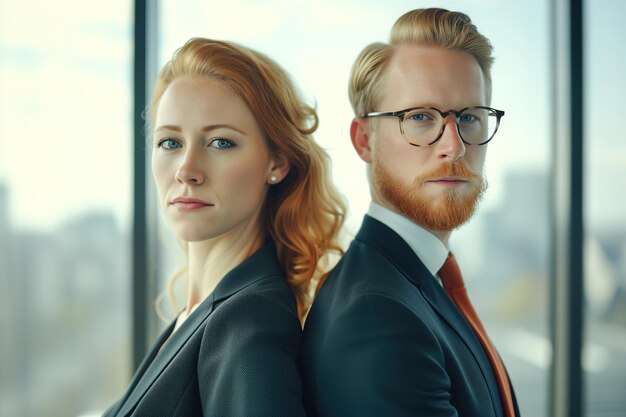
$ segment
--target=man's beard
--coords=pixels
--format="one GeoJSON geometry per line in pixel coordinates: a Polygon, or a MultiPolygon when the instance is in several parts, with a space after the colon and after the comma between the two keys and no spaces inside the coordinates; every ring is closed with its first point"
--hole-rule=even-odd
{"type": "Polygon", "coordinates": [[[460,162],[443,165],[432,171],[415,178],[412,184],[408,184],[398,179],[394,178],[388,170],[375,160],[373,164],[374,181],[382,196],[401,214],[428,230],[437,231],[450,231],[460,226],[470,219],[474,212],[480,199],[488,186],[485,178],[472,172],[465,162],[460,162]],[[461,191],[454,189],[445,190],[435,199],[430,198],[421,188],[425,186],[426,181],[442,177],[459,177],[467,181],[470,189],[461,191]]]}

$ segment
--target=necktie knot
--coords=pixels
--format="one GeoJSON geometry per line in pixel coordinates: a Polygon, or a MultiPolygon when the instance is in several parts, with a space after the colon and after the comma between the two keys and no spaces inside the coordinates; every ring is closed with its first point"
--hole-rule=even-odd
{"type": "Polygon", "coordinates": [[[456,289],[464,287],[464,281],[459,267],[453,254],[450,252],[444,264],[440,270],[439,275],[442,281],[442,283],[445,289],[456,289]]]}

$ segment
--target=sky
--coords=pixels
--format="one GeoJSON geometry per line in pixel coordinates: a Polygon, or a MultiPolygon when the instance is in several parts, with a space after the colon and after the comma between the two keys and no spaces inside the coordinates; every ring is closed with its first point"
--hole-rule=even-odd
{"type": "MultiPolygon", "coordinates": [[[[79,0],[15,2],[0,0],[0,180],[9,186],[11,222],[19,228],[42,229],[55,227],[73,216],[88,210],[113,211],[121,224],[127,228],[131,216],[132,156],[132,8],[128,1],[84,2],[79,0]]],[[[289,71],[306,98],[317,105],[321,122],[316,138],[332,155],[334,179],[350,203],[349,225],[355,228],[370,201],[362,163],[350,145],[348,130],[352,116],[346,90],[349,69],[358,52],[370,42],[385,41],[395,19],[410,8],[432,5],[422,1],[393,1],[319,0],[315,2],[276,0],[235,0],[228,2],[189,0],[162,0],[159,7],[159,67],[168,59],[173,51],[194,35],[237,41],[271,55],[289,71]]],[[[486,170],[491,185],[483,204],[486,209],[497,207],[505,194],[506,176],[519,171],[549,174],[552,148],[550,121],[549,9],[547,1],[474,0],[437,2],[438,6],[467,12],[495,47],[493,107],[507,111],[496,138],[489,146],[486,170]]],[[[617,179],[626,175],[626,142],[622,140],[624,128],[616,128],[621,100],[626,92],[626,51],[604,47],[607,39],[624,39],[626,29],[617,19],[626,13],[625,3],[616,0],[602,2],[602,8],[588,8],[587,102],[586,137],[586,200],[589,223],[606,224],[623,220],[626,201],[617,179]]]]}

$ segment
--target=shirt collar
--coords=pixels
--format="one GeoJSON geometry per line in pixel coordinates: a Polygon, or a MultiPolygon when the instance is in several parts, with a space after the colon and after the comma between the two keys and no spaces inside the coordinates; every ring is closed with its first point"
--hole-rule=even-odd
{"type": "Polygon", "coordinates": [[[424,264],[431,274],[435,277],[443,265],[448,255],[448,250],[441,240],[427,230],[416,224],[407,218],[371,200],[367,214],[371,217],[381,222],[398,234],[410,247],[424,264]]]}

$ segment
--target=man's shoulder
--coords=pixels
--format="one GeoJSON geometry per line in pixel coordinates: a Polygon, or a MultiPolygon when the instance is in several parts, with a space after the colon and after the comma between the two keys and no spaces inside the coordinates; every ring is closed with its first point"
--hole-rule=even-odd
{"type": "Polygon", "coordinates": [[[348,249],[341,259],[329,275],[329,280],[339,279],[359,281],[364,283],[368,287],[378,280],[383,276],[397,275],[401,277],[402,273],[396,266],[395,260],[368,242],[357,238],[353,240],[348,249]]]}
{"type": "Polygon", "coordinates": [[[408,297],[414,296],[417,291],[416,287],[421,278],[419,267],[411,273],[404,271],[386,254],[364,241],[355,238],[342,258],[329,275],[315,298],[312,313],[315,314],[314,310],[327,310],[336,312],[340,309],[348,309],[364,297],[375,296],[380,296],[393,300],[403,301],[408,297]]]}

